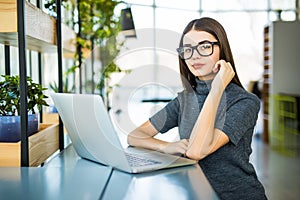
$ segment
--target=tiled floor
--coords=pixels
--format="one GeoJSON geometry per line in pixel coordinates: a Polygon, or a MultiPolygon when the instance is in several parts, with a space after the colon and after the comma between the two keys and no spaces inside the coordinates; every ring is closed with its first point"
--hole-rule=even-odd
{"type": "Polygon", "coordinates": [[[266,194],[269,200],[300,200],[300,156],[286,156],[273,149],[268,145],[262,142],[259,137],[254,137],[252,146],[253,150],[251,157],[252,162],[257,170],[257,173],[266,190],[266,194]]]}

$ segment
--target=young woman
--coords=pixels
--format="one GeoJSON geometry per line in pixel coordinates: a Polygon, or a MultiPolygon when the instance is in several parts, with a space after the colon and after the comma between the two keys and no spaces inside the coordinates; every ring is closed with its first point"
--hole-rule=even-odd
{"type": "Polygon", "coordinates": [[[202,170],[221,199],[239,200],[252,199],[257,200],[266,199],[264,188],[258,179],[253,165],[249,161],[249,157],[252,151],[251,146],[253,131],[257,118],[260,105],[259,99],[254,95],[248,92],[243,88],[237,75],[232,54],[225,30],[220,23],[211,18],[200,18],[190,22],[183,32],[178,50],[181,77],[184,90],[174,99],[142,125],[128,135],[128,141],[129,145],[141,147],[171,154],[181,154],[192,159],[198,160],[202,170]],[[174,127],[178,127],[180,140],[175,142],[166,142],[153,137],[159,132],[164,133],[174,127]]]}

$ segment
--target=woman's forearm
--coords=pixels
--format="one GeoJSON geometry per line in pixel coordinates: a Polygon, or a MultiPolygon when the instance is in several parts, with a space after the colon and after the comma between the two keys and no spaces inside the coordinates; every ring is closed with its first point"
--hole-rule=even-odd
{"type": "Polygon", "coordinates": [[[219,103],[223,93],[223,89],[216,88],[212,88],[209,94],[206,99],[202,109],[193,128],[190,138],[187,152],[187,156],[193,159],[199,160],[208,155],[215,145],[220,135],[218,133],[220,132],[215,132],[215,127],[214,129],[216,115],[219,103]]]}
{"type": "Polygon", "coordinates": [[[163,151],[161,150],[165,148],[167,142],[160,140],[159,140],[155,138],[150,136],[144,135],[142,133],[137,130],[134,130],[135,134],[129,134],[128,137],[128,144],[132,146],[144,148],[157,151],[163,151]]]}
{"type": "Polygon", "coordinates": [[[220,60],[216,62],[213,68],[213,72],[217,74],[216,75],[211,84],[211,89],[205,101],[201,111],[195,124],[192,131],[189,142],[188,148],[186,154],[189,157],[198,161],[216,150],[228,142],[229,140],[228,136],[220,130],[214,128],[217,110],[223,93],[226,87],[230,82],[234,76],[235,72],[234,72],[230,63],[224,60],[220,60]]]}
{"type": "Polygon", "coordinates": [[[127,140],[128,144],[132,146],[146,148],[148,149],[161,151],[166,145],[167,142],[162,141],[154,138],[154,136],[158,133],[148,120],[147,122],[144,123],[144,124],[137,128],[128,135],[127,140]]]}
{"type": "Polygon", "coordinates": [[[151,121],[148,121],[133,131],[128,135],[128,144],[132,146],[145,148],[169,154],[185,154],[187,149],[188,144],[188,140],[184,139],[177,141],[172,142],[168,142],[154,138],[154,137],[158,132],[150,122],[151,121]]]}

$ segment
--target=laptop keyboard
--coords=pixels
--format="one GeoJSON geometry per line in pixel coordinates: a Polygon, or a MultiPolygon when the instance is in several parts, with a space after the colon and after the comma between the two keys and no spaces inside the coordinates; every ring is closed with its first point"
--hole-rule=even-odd
{"type": "Polygon", "coordinates": [[[149,165],[160,164],[161,162],[153,160],[148,158],[144,158],[139,156],[135,154],[127,153],[127,152],[125,153],[128,161],[130,165],[130,166],[135,167],[145,166],[149,165]]]}

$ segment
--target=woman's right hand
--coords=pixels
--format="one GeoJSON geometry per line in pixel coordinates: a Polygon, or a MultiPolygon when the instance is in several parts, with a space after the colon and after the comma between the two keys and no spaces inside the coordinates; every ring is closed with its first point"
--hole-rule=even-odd
{"type": "Polygon", "coordinates": [[[161,149],[162,152],[168,154],[179,155],[177,154],[184,155],[185,155],[186,152],[188,147],[188,141],[187,139],[184,139],[174,142],[167,143],[163,149],[161,149]]]}
{"type": "Polygon", "coordinates": [[[225,89],[226,87],[230,82],[233,78],[235,74],[234,69],[233,71],[232,65],[224,60],[218,60],[213,68],[213,73],[216,73],[216,75],[212,83],[212,87],[215,87],[225,89]]]}

